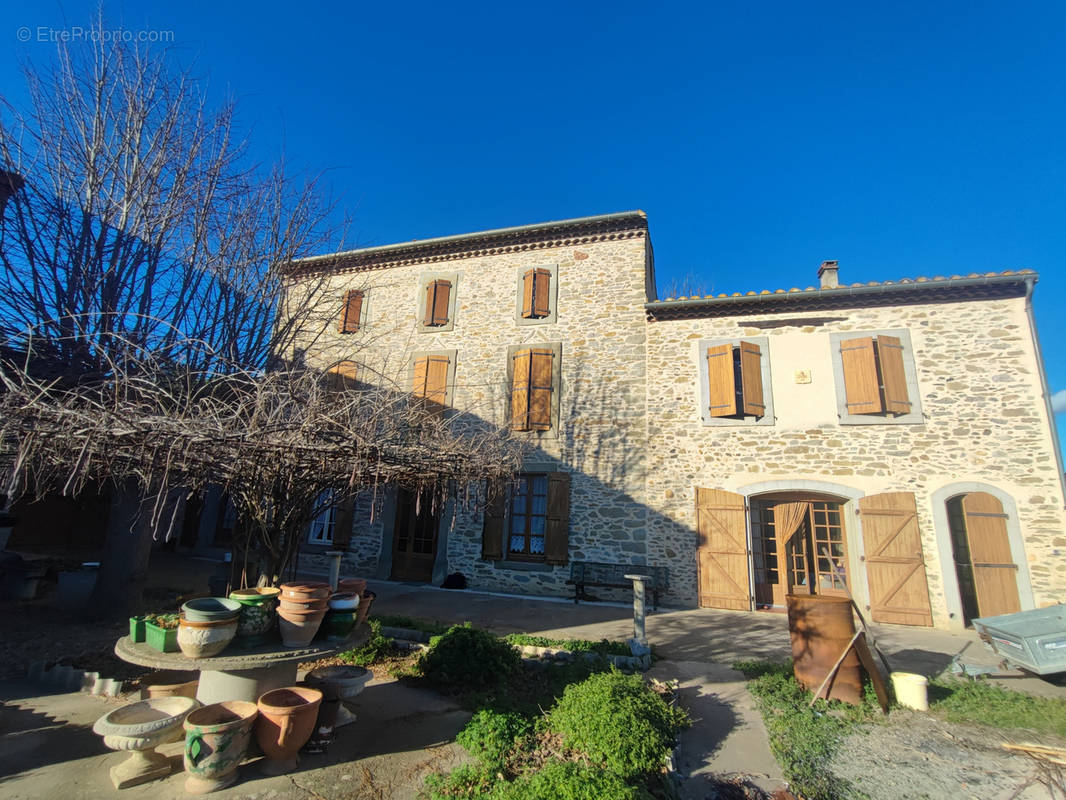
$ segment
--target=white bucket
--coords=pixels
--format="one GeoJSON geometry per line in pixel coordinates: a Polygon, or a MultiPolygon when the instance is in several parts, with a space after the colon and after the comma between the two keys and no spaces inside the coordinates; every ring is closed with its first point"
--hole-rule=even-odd
{"type": "Polygon", "coordinates": [[[924,676],[916,674],[903,672],[891,672],[891,678],[897,701],[902,706],[920,711],[928,711],[928,679],[924,676]]]}

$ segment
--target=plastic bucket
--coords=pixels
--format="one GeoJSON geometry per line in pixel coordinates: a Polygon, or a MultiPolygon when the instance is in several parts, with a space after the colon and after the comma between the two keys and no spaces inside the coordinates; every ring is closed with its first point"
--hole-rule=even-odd
{"type": "Polygon", "coordinates": [[[920,711],[928,711],[928,679],[924,676],[916,674],[903,672],[892,672],[891,678],[897,701],[902,706],[920,711]]]}

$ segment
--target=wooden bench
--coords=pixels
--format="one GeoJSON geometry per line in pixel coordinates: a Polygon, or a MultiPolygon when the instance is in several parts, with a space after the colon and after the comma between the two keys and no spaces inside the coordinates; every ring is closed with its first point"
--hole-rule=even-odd
{"type": "Polygon", "coordinates": [[[660,593],[669,589],[667,567],[659,566],[615,564],[602,562],[572,561],[570,578],[565,584],[575,586],[574,601],[576,605],[585,593],[585,587],[596,587],[622,589],[632,589],[633,581],[625,578],[626,574],[642,574],[651,577],[645,584],[653,599],[653,609],[657,610],[660,593]]]}

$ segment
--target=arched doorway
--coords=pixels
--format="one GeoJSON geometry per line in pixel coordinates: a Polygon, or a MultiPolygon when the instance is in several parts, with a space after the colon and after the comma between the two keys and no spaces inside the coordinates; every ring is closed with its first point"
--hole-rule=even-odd
{"type": "Polygon", "coordinates": [[[1017,577],[1019,568],[1012,555],[1008,531],[1008,517],[1000,500],[990,493],[980,491],[951,496],[946,503],[953,561],[965,624],[969,625],[974,618],[993,616],[1021,611],[1017,577]]]}

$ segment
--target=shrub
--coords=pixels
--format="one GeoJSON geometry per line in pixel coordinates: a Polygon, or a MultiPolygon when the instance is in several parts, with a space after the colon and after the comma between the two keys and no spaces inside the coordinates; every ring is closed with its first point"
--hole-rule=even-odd
{"type": "Polygon", "coordinates": [[[339,654],[340,659],[349,663],[365,667],[393,653],[393,641],[381,634],[381,623],[376,620],[372,619],[368,622],[371,632],[369,639],[363,646],[346,651],[339,654]]]}
{"type": "Polygon", "coordinates": [[[499,766],[517,738],[532,730],[532,721],[523,715],[515,713],[502,713],[490,710],[481,710],[475,714],[459,734],[457,738],[458,743],[487,766],[499,766]]]}
{"type": "Polygon", "coordinates": [[[430,800],[442,800],[456,798],[463,800],[489,800],[494,786],[498,780],[497,775],[490,769],[480,765],[462,765],[446,775],[431,775],[426,780],[426,797],[430,800]]]}
{"type": "Polygon", "coordinates": [[[470,692],[499,689],[518,668],[520,661],[520,656],[515,648],[488,632],[466,626],[454,626],[441,636],[432,638],[429,649],[418,660],[418,670],[431,684],[441,689],[460,692],[470,692]]]}
{"type": "Polygon", "coordinates": [[[599,641],[595,641],[576,639],[560,639],[517,633],[512,633],[503,638],[515,646],[528,646],[561,649],[576,653],[595,653],[601,655],[631,656],[632,652],[628,643],[603,639],[599,641]]]}
{"type": "Polygon", "coordinates": [[[591,676],[586,681],[568,687],[548,716],[548,728],[562,735],[564,745],[587,754],[595,766],[601,767],[624,779],[631,779],[646,773],[658,773],[664,765],[677,732],[688,724],[687,714],[671,706],[646,686],[640,676],[627,676],[616,670],[591,676]]]}
{"type": "Polygon", "coordinates": [[[641,800],[651,796],[641,788],[630,786],[618,775],[581,764],[553,760],[548,762],[538,771],[525,774],[512,783],[500,783],[491,794],[491,800],[641,800]]]}

